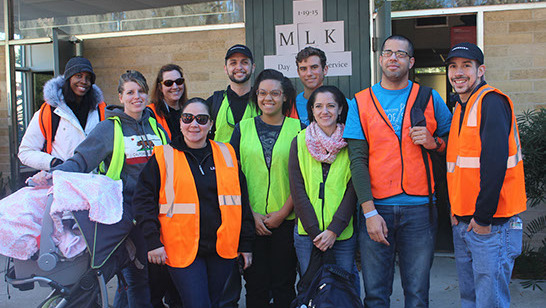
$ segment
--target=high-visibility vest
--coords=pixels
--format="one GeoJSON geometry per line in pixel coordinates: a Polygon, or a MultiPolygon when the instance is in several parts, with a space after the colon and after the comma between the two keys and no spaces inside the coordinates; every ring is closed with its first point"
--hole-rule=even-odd
{"type": "MultiPolygon", "coordinates": [[[[257,132],[255,123],[255,119],[248,119],[240,122],[241,137],[240,142],[240,151],[241,167],[246,178],[250,203],[253,211],[263,215],[280,210],[284,205],[290,194],[288,174],[288,161],[291,143],[293,139],[301,129],[300,121],[292,118],[285,117],[281,130],[273,148],[271,166],[269,169],[265,161],[262,145],[257,132]]],[[[286,219],[291,220],[295,218],[293,211],[286,219]]]]}
{"type": "MultiPolygon", "coordinates": [[[[322,163],[312,157],[307,148],[305,138],[306,130],[299,132],[297,139],[299,164],[307,195],[313,207],[319,223],[319,230],[325,231],[332,221],[335,214],[344,197],[348,182],[351,179],[350,164],[347,147],[343,148],[337,155],[335,161],[331,164],[325,183],[323,180],[322,163]]],[[[350,238],[353,234],[353,218],[351,217],[349,224],[337,238],[337,240],[344,240],[350,238]]],[[[298,231],[300,235],[307,235],[300,220],[298,222],[298,231]]]]}
{"type": "MultiPolygon", "coordinates": [[[[199,199],[193,176],[184,151],[175,150],[169,145],[154,147],[156,159],[159,167],[161,182],[161,187],[159,195],[159,205],[160,237],[167,254],[166,264],[172,267],[184,268],[192,264],[196,257],[198,251],[200,234],[200,210],[199,199]]],[[[215,170],[219,204],[222,222],[217,231],[216,251],[221,258],[232,259],[236,257],[238,248],[242,219],[241,192],[239,178],[239,172],[236,155],[231,145],[212,141],[211,142],[215,170]]]]}
{"type": "MultiPolygon", "coordinates": [[[[230,106],[228,98],[225,91],[223,98],[220,108],[216,117],[215,127],[216,127],[214,140],[221,142],[229,142],[233,133],[235,124],[236,124],[230,106]]],[[[245,111],[241,120],[249,119],[253,118],[258,115],[258,111],[249,103],[246,106],[245,111]]]]}
{"type": "MultiPolygon", "coordinates": [[[[364,134],[369,145],[369,170],[373,198],[380,199],[391,197],[402,193],[418,196],[429,196],[426,170],[420,146],[413,144],[408,132],[411,126],[411,111],[416,100],[420,85],[413,83],[406,105],[402,123],[401,138],[397,136],[393,127],[378,100],[374,94],[371,87],[360,92],[355,95],[360,119],[364,134]]],[[[426,127],[432,136],[437,128],[432,95],[424,112],[426,123],[426,127]]],[[[430,175],[432,190],[434,187],[432,169],[430,175]]],[[[430,157],[427,158],[431,167],[430,157]]]]}
{"type": "Polygon", "coordinates": [[[146,107],[149,107],[152,111],[154,114],[156,120],[163,128],[166,132],[170,140],[172,140],[172,135],[170,129],[164,116],[159,116],[158,111],[157,113],[156,105],[154,104],[150,104],[146,107]]]}
{"type": "MultiPolygon", "coordinates": [[[[50,105],[48,103],[44,102],[40,108],[39,115],[39,126],[42,133],[45,139],[44,145],[42,151],[51,154],[52,150],[52,143],[55,137],[56,131],[58,127],[59,123],[59,116],[53,112],[54,108],[50,105]],[[53,119],[56,117],[58,119],[53,119]]],[[[105,117],[104,115],[105,113],[106,103],[100,102],[97,107],[99,114],[99,121],[103,121],[105,117]]]]}
{"type": "MultiPolygon", "coordinates": [[[[111,160],[107,171],[105,175],[109,177],[114,180],[120,180],[121,172],[123,168],[125,161],[125,142],[123,138],[123,133],[121,123],[121,121],[118,116],[108,117],[108,120],[112,120],[114,123],[114,133],[113,150],[111,160]]],[[[156,120],[152,117],[149,117],[148,120],[152,129],[156,135],[160,138],[162,144],[167,144],[167,141],[164,132],[158,129],[156,120]]],[[[99,166],[99,171],[104,174],[106,170],[104,160],[99,166]]]]}
{"type": "Polygon", "coordinates": [[[475,91],[467,102],[465,114],[461,115],[461,105],[457,103],[451,125],[446,155],[448,191],[453,214],[460,216],[470,216],[474,214],[476,202],[480,191],[480,169],[481,141],[480,133],[482,104],[483,98],[487,93],[495,92],[505,97],[509,103],[512,115],[508,144],[508,158],[506,164],[507,168],[502,187],[500,192],[497,209],[493,217],[510,217],[526,210],[526,198],[523,165],[519,133],[511,99],[499,90],[486,84],[475,91]],[[462,126],[460,126],[461,116],[463,116],[462,126]]]}

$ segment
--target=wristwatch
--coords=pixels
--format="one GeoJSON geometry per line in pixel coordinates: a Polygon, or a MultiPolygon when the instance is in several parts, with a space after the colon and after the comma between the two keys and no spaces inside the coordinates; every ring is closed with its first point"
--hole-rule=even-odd
{"type": "Polygon", "coordinates": [[[435,152],[436,151],[437,151],[442,147],[443,141],[442,139],[437,136],[436,137],[435,135],[434,140],[436,144],[435,152]]]}

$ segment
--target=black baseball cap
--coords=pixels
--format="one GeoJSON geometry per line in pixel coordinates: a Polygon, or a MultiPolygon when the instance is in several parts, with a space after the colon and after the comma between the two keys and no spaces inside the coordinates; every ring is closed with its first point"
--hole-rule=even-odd
{"type": "Polygon", "coordinates": [[[481,66],[484,62],[484,57],[483,53],[479,47],[474,44],[468,42],[465,42],[454,45],[449,52],[445,62],[448,63],[450,58],[459,57],[478,61],[481,66]]]}
{"type": "Polygon", "coordinates": [[[225,59],[226,60],[236,53],[240,53],[248,57],[253,63],[253,56],[251,50],[246,46],[241,44],[237,44],[229,48],[226,54],[225,59]]]}

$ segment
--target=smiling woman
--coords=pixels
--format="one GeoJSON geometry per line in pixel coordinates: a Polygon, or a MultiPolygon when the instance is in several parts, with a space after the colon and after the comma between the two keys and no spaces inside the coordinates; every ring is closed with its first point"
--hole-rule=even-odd
{"type": "Polygon", "coordinates": [[[19,158],[23,164],[38,170],[48,170],[69,158],[78,144],[82,142],[104,115],[102,111],[105,106],[101,90],[95,84],[95,76],[90,61],[82,57],[74,57],[67,62],[64,75],[53,78],[46,83],[43,90],[45,101],[39,111],[35,113],[23,137],[19,150],[19,158]]]}

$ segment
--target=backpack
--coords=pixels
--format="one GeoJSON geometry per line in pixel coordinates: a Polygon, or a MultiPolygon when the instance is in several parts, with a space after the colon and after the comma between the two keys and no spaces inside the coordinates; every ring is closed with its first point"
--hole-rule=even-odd
{"type": "Polygon", "coordinates": [[[290,308],[364,308],[362,302],[355,289],[355,278],[353,274],[336,265],[332,250],[328,250],[324,252],[313,246],[309,267],[298,284],[298,295],[291,304],[290,308]]]}
{"type": "MultiPolygon", "coordinates": [[[[433,203],[432,198],[433,195],[430,174],[430,169],[432,169],[435,185],[434,189],[436,194],[437,204],[447,204],[449,208],[449,199],[447,191],[447,180],[446,176],[447,172],[446,165],[446,152],[440,153],[436,151],[430,151],[421,146],[422,153],[427,175],[427,179],[429,194],[429,204],[431,207],[431,212],[433,203]],[[430,167],[427,157],[430,157],[432,164],[430,167]]],[[[432,88],[424,86],[420,86],[417,97],[410,114],[411,124],[412,126],[426,126],[426,120],[424,113],[427,106],[432,95],[432,88]]]]}
{"type": "MultiPolygon", "coordinates": [[[[42,151],[51,154],[52,150],[52,144],[55,139],[55,137],[60,121],[60,117],[54,111],[56,108],[44,102],[40,108],[39,113],[39,126],[42,133],[45,139],[42,151]]],[[[106,106],[105,102],[100,102],[97,107],[99,112],[99,121],[104,121],[104,113],[106,106]]]]}

